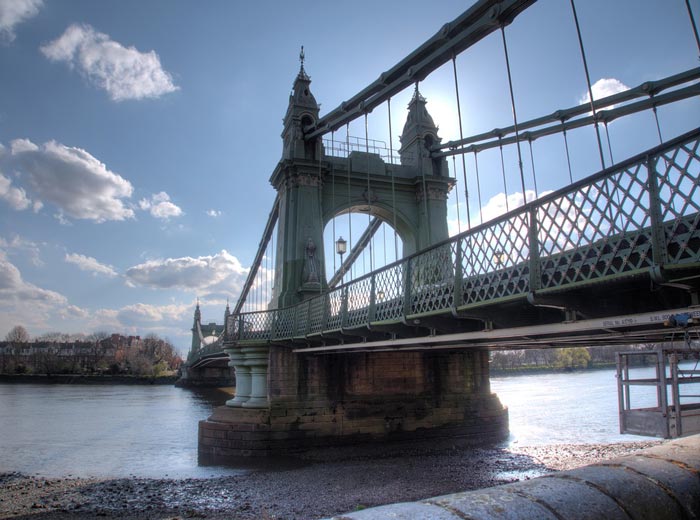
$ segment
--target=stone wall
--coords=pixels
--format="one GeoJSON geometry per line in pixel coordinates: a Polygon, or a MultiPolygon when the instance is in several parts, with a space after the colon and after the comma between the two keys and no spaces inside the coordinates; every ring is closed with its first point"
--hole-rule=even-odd
{"type": "Polygon", "coordinates": [[[403,352],[309,355],[301,356],[281,347],[270,347],[268,386],[269,409],[218,408],[208,420],[200,423],[200,454],[218,457],[264,455],[321,447],[380,440],[397,441],[413,441],[447,438],[469,443],[502,439],[507,435],[507,413],[496,396],[490,392],[487,353],[470,351],[432,352],[403,352]]]}
{"type": "Polygon", "coordinates": [[[193,368],[182,365],[182,376],[175,384],[180,387],[226,387],[235,386],[235,373],[233,369],[227,366],[220,367],[216,366],[208,366],[200,368],[193,368]]]}

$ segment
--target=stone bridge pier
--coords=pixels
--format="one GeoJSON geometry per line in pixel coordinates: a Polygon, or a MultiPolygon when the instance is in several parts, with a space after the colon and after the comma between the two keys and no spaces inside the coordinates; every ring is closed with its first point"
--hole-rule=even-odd
{"type": "Polygon", "coordinates": [[[273,346],[269,348],[267,379],[269,401],[262,404],[257,396],[236,395],[236,402],[217,408],[211,416],[199,425],[199,452],[201,457],[219,460],[229,457],[274,455],[318,447],[348,445],[370,441],[423,441],[449,437],[454,444],[467,444],[504,439],[508,434],[507,411],[490,389],[487,351],[395,352],[312,355],[295,354],[285,347],[273,346]]]}

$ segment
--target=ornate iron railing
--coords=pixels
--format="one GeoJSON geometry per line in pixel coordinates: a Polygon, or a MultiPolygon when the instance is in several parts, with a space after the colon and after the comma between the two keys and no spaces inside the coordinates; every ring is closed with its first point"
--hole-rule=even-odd
{"type": "Polygon", "coordinates": [[[573,287],[582,283],[601,282],[617,277],[638,274],[662,267],[669,270],[700,263],[700,128],[676,139],[541,198],[441,243],[325,293],[288,308],[231,315],[227,324],[228,341],[239,342],[283,341],[382,324],[396,323],[436,314],[443,314],[501,301],[527,297],[529,292],[573,287]]]}

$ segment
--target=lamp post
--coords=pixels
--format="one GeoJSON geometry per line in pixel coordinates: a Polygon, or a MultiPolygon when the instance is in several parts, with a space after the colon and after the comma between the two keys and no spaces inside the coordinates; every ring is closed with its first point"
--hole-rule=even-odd
{"type": "Polygon", "coordinates": [[[505,252],[501,250],[497,250],[494,254],[494,260],[496,264],[499,268],[505,264],[507,257],[505,252]]]}
{"type": "Polygon", "coordinates": [[[341,256],[340,257],[341,280],[341,284],[344,283],[344,275],[343,256],[347,251],[347,244],[346,239],[345,241],[341,235],[335,242],[336,249],[336,253],[341,256]]]}

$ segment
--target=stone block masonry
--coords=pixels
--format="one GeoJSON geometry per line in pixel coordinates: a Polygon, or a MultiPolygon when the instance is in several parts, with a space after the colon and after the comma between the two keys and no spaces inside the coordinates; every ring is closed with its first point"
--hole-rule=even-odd
{"type": "Polygon", "coordinates": [[[361,353],[336,355],[298,355],[283,347],[270,347],[268,371],[268,408],[219,407],[199,428],[199,456],[220,460],[230,457],[274,455],[315,448],[375,441],[426,441],[448,438],[459,444],[501,440],[507,436],[507,411],[490,391],[487,353],[470,351],[361,353]]]}

